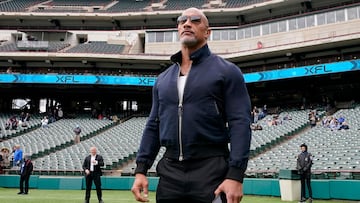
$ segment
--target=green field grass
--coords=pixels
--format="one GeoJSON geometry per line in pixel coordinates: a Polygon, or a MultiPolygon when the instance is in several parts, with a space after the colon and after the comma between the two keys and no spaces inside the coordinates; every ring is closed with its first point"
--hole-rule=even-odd
{"type": "MultiPolygon", "coordinates": [[[[27,195],[17,195],[18,190],[16,189],[0,188],[0,202],[3,203],[83,203],[85,190],[40,190],[30,189],[29,194],[27,195]]],[[[103,199],[105,203],[136,203],[131,192],[130,191],[110,190],[103,190],[103,199]]],[[[280,198],[276,197],[250,196],[244,196],[242,203],[277,203],[282,202],[280,198]]],[[[329,201],[323,200],[314,200],[313,203],[354,203],[353,201],[349,201],[333,200],[329,201]]],[[[94,189],[92,192],[91,203],[97,203],[96,192],[94,189]]],[[[155,193],[150,193],[150,202],[155,203],[155,193]]]]}

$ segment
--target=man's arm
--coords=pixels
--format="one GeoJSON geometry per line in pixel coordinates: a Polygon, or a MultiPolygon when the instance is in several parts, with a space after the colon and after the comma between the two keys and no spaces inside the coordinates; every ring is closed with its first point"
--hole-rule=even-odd
{"type": "Polygon", "coordinates": [[[31,161],[30,166],[30,172],[34,171],[33,170],[33,163],[31,161]]]}
{"type": "Polygon", "coordinates": [[[90,172],[90,167],[89,169],[90,165],[90,158],[88,155],[84,160],[82,167],[83,169],[85,174],[88,175],[90,172]]]}
{"type": "Polygon", "coordinates": [[[136,162],[137,166],[135,170],[135,179],[131,190],[136,200],[140,202],[148,202],[148,181],[146,177],[147,170],[151,167],[158,153],[160,148],[159,135],[159,127],[158,108],[159,104],[158,103],[157,84],[158,80],[153,87],[152,104],[152,108],[146,125],[143,134],[139,150],[138,151],[136,162]]]}
{"type": "Polygon", "coordinates": [[[145,127],[140,145],[137,156],[136,161],[137,166],[134,173],[140,173],[146,175],[147,171],[152,165],[158,153],[160,148],[159,135],[159,122],[158,113],[159,103],[158,105],[157,81],[153,87],[152,102],[152,106],[150,114],[145,127]]]}
{"type": "Polygon", "coordinates": [[[302,169],[301,162],[301,158],[299,154],[297,158],[297,163],[296,168],[300,173],[302,169]]]}
{"type": "Polygon", "coordinates": [[[28,166],[26,167],[28,167],[27,170],[27,175],[31,175],[31,173],[33,170],[33,164],[31,161],[28,166]]]}
{"type": "Polygon", "coordinates": [[[230,150],[231,149],[230,153],[229,168],[226,178],[236,180],[242,182],[244,177],[244,174],[246,169],[250,151],[251,133],[250,124],[251,126],[251,105],[250,100],[245,83],[244,78],[240,70],[234,65],[234,67],[229,69],[226,76],[225,88],[225,111],[227,120],[229,124],[230,150]]]}
{"type": "Polygon", "coordinates": [[[225,111],[227,120],[229,124],[230,150],[229,170],[228,171],[224,181],[222,182],[214,192],[215,196],[217,196],[222,192],[226,194],[227,202],[230,203],[239,203],[243,196],[243,181],[249,156],[251,137],[251,131],[250,127],[251,121],[251,108],[250,99],[245,84],[243,76],[239,69],[234,64],[234,67],[229,69],[225,77],[226,78],[224,90],[225,94],[225,111]]]}
{"type": "Polygon", "coordinates": [[[97,160],[97,165],[101,167],[104,166],[104,161],[102,156],[100,155],[98,155],[97,160]]]}
{"type": "Polygon", "coordinates": [[[87,165],[88,167],[87,161],[87,157],[86,157],[83,162],[82,166],[83,170],[84,170],[88,169],[87,165]]]}

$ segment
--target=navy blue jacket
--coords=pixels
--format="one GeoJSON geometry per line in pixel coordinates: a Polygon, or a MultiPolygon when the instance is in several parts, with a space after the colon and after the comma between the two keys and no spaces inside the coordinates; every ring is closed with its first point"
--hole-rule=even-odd
{"type": "Polygon", "coordinates": [[[184,160],[203,158],[215,156],[229,156],[229,170],[227,174],[227,178],[243,181],[244,173],[247,166],[251,137],[251,106],[250,101],[242,73],[237,66],[211,53],[207,45],[191,54],[192,66],[185,85],[183,99],[183,107],[179,110],[179,100],[177,82],[180,72],[181,52],[177,53],[170,58],[175,63],[159,75],[153,89],[153,100],[151,112],[146,125],[137,157],[137,167],[134,173],[141,173],[145,174],[152,165],[161,145],[166,147],[166,152],[164,156],[173,159],[179,159],[180,151],[182,151],[184,160]],[[179,139],[179,111],[182,115],[181,139],[179,139]],[[231,150],[229,155],[228,145],[229,141],[231,150]]]}

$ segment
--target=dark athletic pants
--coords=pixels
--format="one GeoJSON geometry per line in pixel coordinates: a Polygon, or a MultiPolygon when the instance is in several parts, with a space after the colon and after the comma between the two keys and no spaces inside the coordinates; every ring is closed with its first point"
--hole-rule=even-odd
{"type": "Polygon", "coordinates": [[[312,199],[312,195],[311,180],[311,172],[306,172],[300,175],[301,183],[301,197],[302,199],[306,197],[305,185],[305,183],[308,189],[310,199],[311,197],[312,199]]]}
{"type": "MultiPolygon", "coordinates": [[[[228,163],[226,157],[209,157],[211,158],[200,159],[180,162],[180,161],[167,158],[162,158],[157,165],[157,171],[159,178],[160,176],[158,187],[156,193],[156,197],[157,203],[211,203],[215,197],[214,192],[218,186],[223,181],[228,169],[228,163]]],[[[226,199],[222,203],[226,203],[226,199]]]]}
{"type": "Polygon", "coordinates": [[[96,188],[97,196],[99,201],[102,200],[101,180],[101,179],[100,175],[92,172],[90,172],[90,174],[85,176],[86,182],[86,189],[85,200],[89,201],[88,200],[90,199],[92,184],[93,181],[94,183],[96,188]]]}
{"type": "Polygon", "coordinates": [[[26,193],[26,194],[28,193],[29,185],[29,181],[30,175],[26,175],[26,176],[21,175],[20,178],[20,188],[19,188],[21,193],[26,193]],[[25,191],[24,188],[24,182],[25,184],[25,191]]]}

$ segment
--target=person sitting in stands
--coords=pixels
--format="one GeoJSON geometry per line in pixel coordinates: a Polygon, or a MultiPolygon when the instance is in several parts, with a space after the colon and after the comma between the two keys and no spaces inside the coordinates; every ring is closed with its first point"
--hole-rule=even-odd
{"type": "Polygon", "coordinates": [[[18,121],[15,115],[11,117],[7,120],[7,121],[5,125],[5,129],[8,130],[16,130],[18,125],[18,121]]]}
{"type": "Polygon", "coordinates": [[[292,120],[292,117],[289,115],[285,115],[283,118],[284,121],[292,120]]]}
{"type": "Polygon", "coordinates": [[[50,127],[48,125],[49,121],[47,117],[48,116],[44,116],[44,117],[41,121],[41,126],[44,128],[50,127]]]}
{"type": "Polygon", "coordinates": [[[337,130],[341,127],[340,126],[336,118],[334,116],[330,122],[329,126],[331,130],[337,130]]]}
{"type": "Polygon", "coordinates": [[[337,120],[340,125],[344,122],[345,122],[345,118],[342,116],[340,116],[337,120]]]}
{"type": "Polygon", "coordinates": [[[329,127],[329,125],[332,119],[332,117],[329,116],[325,117],[322,121],[322,125],[325,127],[329,127]]]}
{"type": "Polygon", "coordinates": [[[348,130],[349,128],[349,126],[345,121],[341,123],[339,129],[340,130],[345,129],[343,130],[348,130]]]}
{"type": "Polygon", "coordinates": [[[25,114],[23,111],[20,115],[20,119],[19,124],[21,127],[27,127],[27,123],[30,119],[30,114],[28,113],[25,114]]]}
{"type": "Polygon", "coordinates": [[[258,130],[262,130],[262,126],[259,124],[253,124],[255,123],[251,124],[250,128],[255,131],[258,130]]]}

